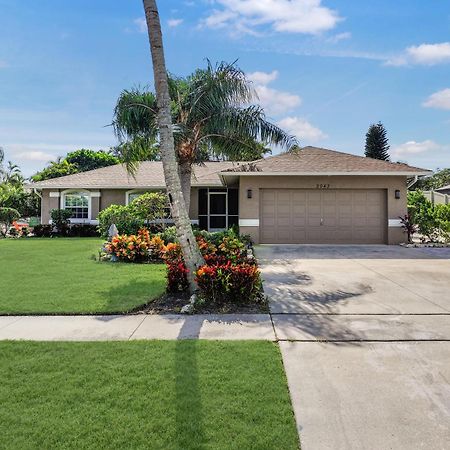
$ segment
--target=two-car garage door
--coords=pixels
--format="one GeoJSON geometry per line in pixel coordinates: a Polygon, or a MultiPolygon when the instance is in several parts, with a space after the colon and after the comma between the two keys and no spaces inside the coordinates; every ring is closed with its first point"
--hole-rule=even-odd
{"type": "Polygon", "coordinates": [[[386,244],[387,219],[386,208],[386,191],[381,189],[357,189],[347,190],[319,189],[315,190],[301,189],[262,189],[260,201],[260,237],[262,243],[300,243],[323,244],[386,244]]]}

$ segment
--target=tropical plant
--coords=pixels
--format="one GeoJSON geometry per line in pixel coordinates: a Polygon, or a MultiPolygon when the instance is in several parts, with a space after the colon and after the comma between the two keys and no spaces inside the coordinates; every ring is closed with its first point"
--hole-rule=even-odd
{"type": "Polygon", "coordinates": [[[387,133],[385,128],[381,122],[376,123],[378,124],[371,124],[366,134],[365,151],[365,156],[376,159],[388,161],[390,159],[389,152],[390,147],[388,142],[387,133]]]}
{"type": "MultiPolygon", "coordinates": [[[[172,216],[177,230],[178,239],[180,243],[188,272],[187,276],[191,293],[196,290],[194,271],[203,264],[203,259],[196,243],[182,191],[182,186],[178,169],[177,157],[172,129],[172,124],[169,89],[162,37],[161,27],[157,5],[155,0],[143,0],[144,9],[148,32],[153,68],[157,113],[153,115],[158,126],[160,153],[172,216]]],[[[140,159],[129,158],[125,161],[128,169],[131,173],[140,159]]]]}
{"type": "Polygon", "coordinates": [[[413,222],[412,217],[409,213],[405,215],[399,217],[403,230],[407,235],[407,237],[408,243],[412,243],[412,239],[414,234],[416,233],[418,229],[417,225],[413,222]]]}
{"type": "MultiPolygon", "coordinates": [[[[192,165],[210,159],[249,160],[259,159],[269,152],[267,145],[274,144],[286,149],[294,148],[297,144],[297,140],[266,119],[263,108],[249,103],[257,100],[257,95],[244,72],[235,65],[223,62],[214,66],[208,61],[206,68],[197,70],[186,78],[177,78],[169,74],[167,78],[171,103],[170,108],[175,146],[177,153],[181,182],[186,204],[189,210],[192,165]]],[[[137,160],[145,159],[146,147],[158,145],[160,134],[156,118],[158,109],[155,94],[136,88],[123,91],[118,100],[115,108],[113,124],[116,135],[123,144],[121,157],[126,164],[131,165],[137,160]]]]}
{"type": "Polygon", "coordinates": [[[64,157],[60,157],[55,161],[51,161],[49,165],[41,171],[31,177],[35,182],[58,177],[105,167],[119,163],[120,161],[117,157],[110,153],[102,150],[98,151],[95,151],[87,149],[81,149],[69,153],[64,157]]]}

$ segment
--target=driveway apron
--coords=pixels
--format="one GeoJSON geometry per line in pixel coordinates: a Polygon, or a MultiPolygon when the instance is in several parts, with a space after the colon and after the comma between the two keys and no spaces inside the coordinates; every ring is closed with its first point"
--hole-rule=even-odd
{"type": "Polygon", "coordinates": [[[450,249],[429,248],[425,249],[405,248],[397,246],[334,246],[266,245],[257,247],[256,253],[261,265],[266,293],[269,297],[275,333],[280,345],[303,450],[342,449],[448,449],[450,437],[450,249]]]}

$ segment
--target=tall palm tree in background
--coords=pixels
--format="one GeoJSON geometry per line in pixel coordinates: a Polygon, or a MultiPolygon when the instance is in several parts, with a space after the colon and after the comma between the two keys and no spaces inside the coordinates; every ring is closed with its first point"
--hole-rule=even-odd
{"type": "Polygon", "coordinates": [[[13,185],[22,185],[24,181],[24,178],[22,174],[18,165],[14,164],[10,161],[8,161],[6,167],[4,164],[4,160],[5,154],[3,148],[0,147],[0,183],[7,183],[13,185]]]}
{"type": "Polygon", "coordinates": [[[168,196],[171,207],[172,215],[177,231],[177,235],[181,245],[186,266],[188,270],[188,279],[191,292],[197,290],[194,278],[194,272],[204,261],[194,236],[185,202],[181,189],[177,158],[172,130],[172,124],[169,87],[164,54],[161,27],[156,0],[143,0],[152,58],[156,98],[156,114],[154,118],[158,126],[160,150],[160,155],[163,167],[168,196]]]}
{"type": "MultiPolygon", "coordinates": [[[[174,143],[177,153],[182,190],[186,204],[189,211],[192,171],[193,164],[210,159],[245,160],[260,159],[268,150],[267,145],[277,145],[288,150],[298,145],[294,138],[267,120],[261,107],[249,104],[258,100],[256,93],[242,71],[236,65],[223,62],[214,66],[208,60],[206,69],[198,69],[188,78],[177,78],[167,75],[170,100],[170,110],[173,126],[174,143]]],[[[149,153],[147,148],[153,148],[161,138],[157,120],[157,103],[155,95],[151,92],[134,89],[122,91],[114,111],[113,125],[117,136],[122,143],[119,147],[120,158],[130,166],[149,153]]]]}

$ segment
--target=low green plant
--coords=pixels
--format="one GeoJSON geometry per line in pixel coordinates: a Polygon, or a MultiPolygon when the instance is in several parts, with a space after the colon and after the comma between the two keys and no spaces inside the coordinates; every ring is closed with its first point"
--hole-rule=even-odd
{"type": "Polygon", "coordinates": [[[128,235],[137,234],[139,230],[144,227],[144,221],[136,216],[130,206],[118,205],[112,205],[100,212],[98,217],[99,223],[98,227],[100,235],[106,239],[108,236],[108,231],[111,225],[115,224],[118,230],[119,234],[126,234],[128,235]]]}
{"type": "Polygon", "coordinates": [[[52,219],[52,223],[56,229],[59,234],[65,236],[68,232],[68,227],[70,223],[70,219],[73,211],[66,209],[52,209],[50,213],[51,219],[52,219]]]}

